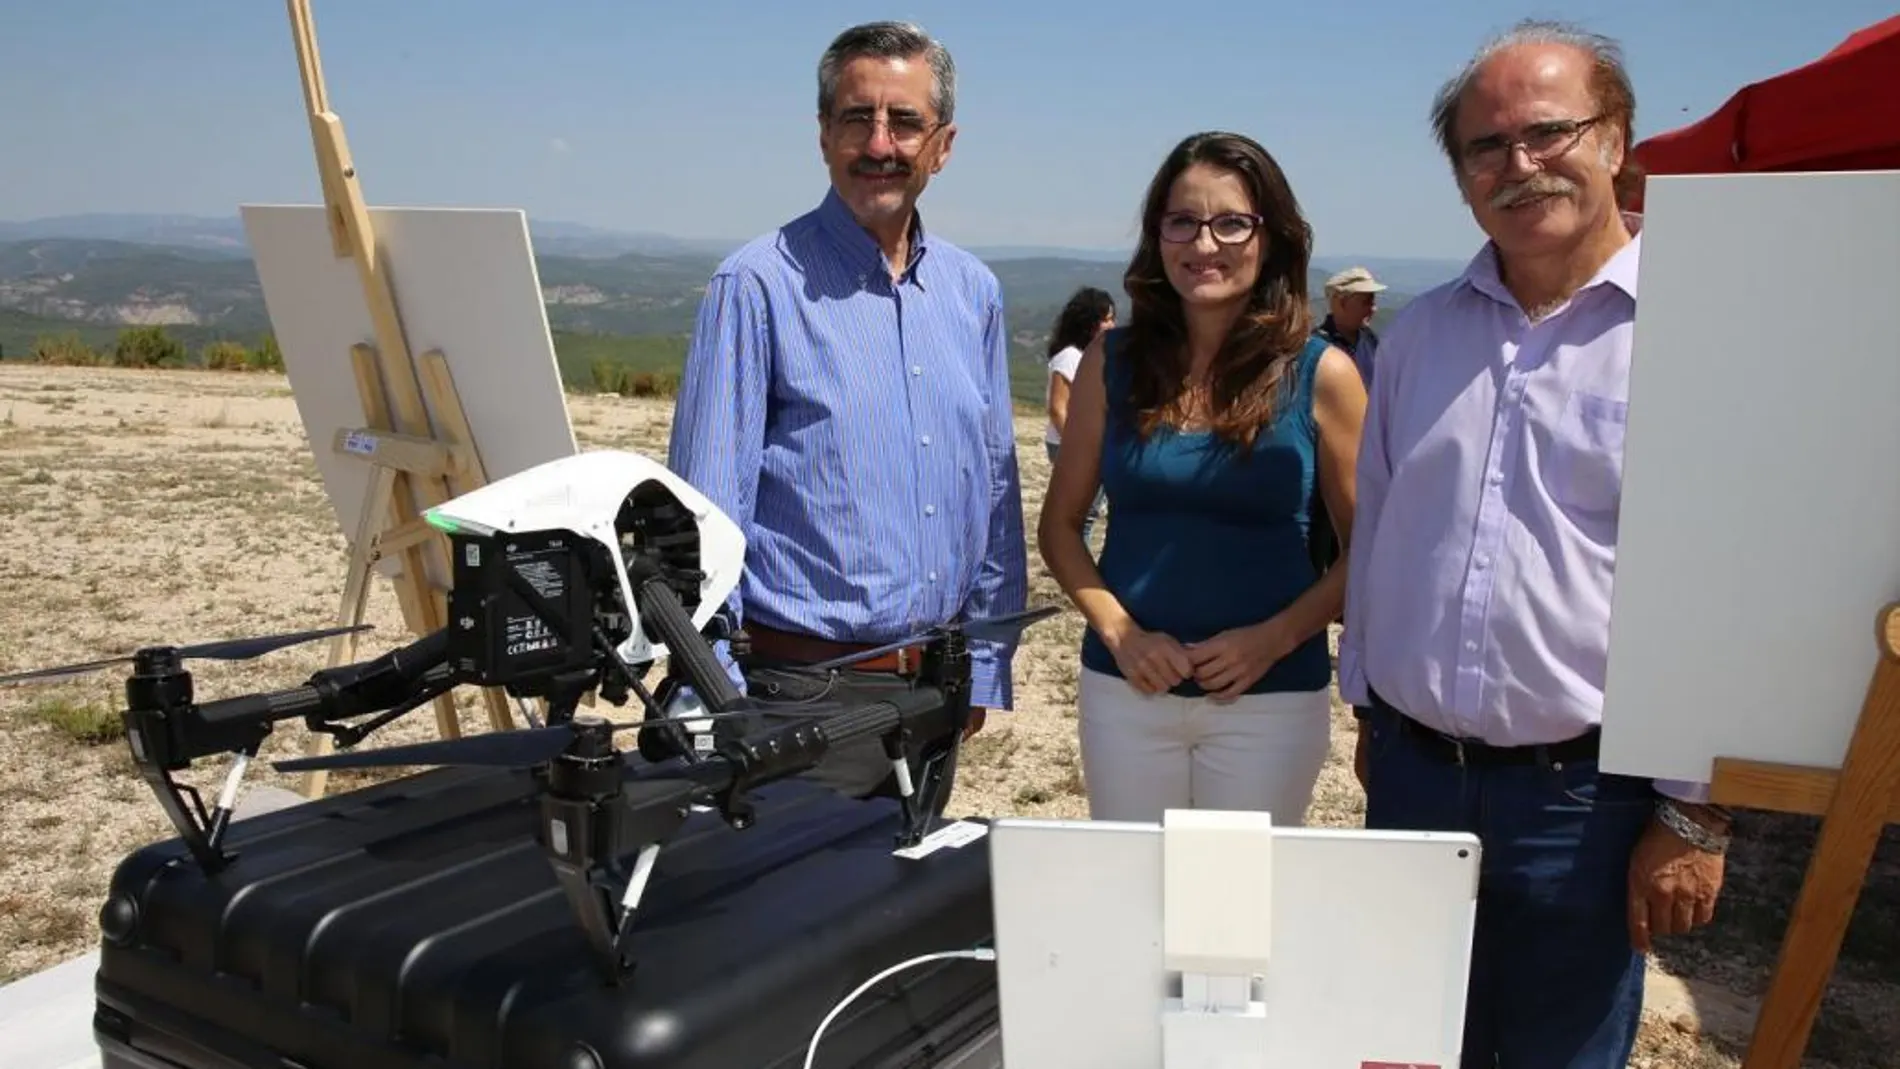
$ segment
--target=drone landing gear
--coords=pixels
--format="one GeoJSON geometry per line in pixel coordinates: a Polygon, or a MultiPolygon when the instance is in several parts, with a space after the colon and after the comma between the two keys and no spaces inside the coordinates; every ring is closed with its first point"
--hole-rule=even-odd
{"type": "Polygon", "coordinates": [[[954,776],[953,750],[947,749],[923,758],[919,779],[922,786],[900,797],[903,825],[897,837],[897,844],[900,849],[915,846],[926,837],[947,802],[954,776]]]}
{"type": "Polygon", "coordinates": [[[693,786],[685,781],[626,782],[624,760],[613,744],[613,725],[596,717],[570,721],[575,741],[547,766],[547,786],[540,799],[540,822],[537,835],[608,984],[617,984],[632,964],[625,954],[625,941],[662,843],[688,819],[693,786]],[[619,860],[637,851],[630,873],[619,860]],[[668,803],[665,796],[676,796],[676,803],[668,803]]]}
{"type": "Polygon", "coordinates": [[[949,720],[948,730],[927,732],[924,737],[943,740],[935,747],[926,747],[920,755],[914,782],[907,752],[905,728],[884,737],[886,756],[891,758],[898,785],[903,824],[896,841],[899,849],[915,846],[931,831],[934,822],[944,809],[953,788],[957,754],[970,716],[970,655],[964,634],[951,631],[926,655],[922,678],[933,680],[943,699],[939,715],[949,720]]]}
{"type": "Polygon", "coordinates": [[[196,788],[176,781],[171,773],[189,767],[195,755],[184,741],[185,720],[193,706],[192,679],[178,650],[162,647],[139,651],[134,660],[134,668],[125,685],[127,708],[123,715],[128,744],[139,773],[155,793],[161,807],[195,859],[208,872],[216,872],[232,860],[223,843],[244,772],[270,731],[269,726],[239,723],[194,728],[197,734],[211,733],[210,744],[236,755],[215,807],[208,813],[196,788]]]}
{"type": "Polygon", "coordinates": [[[193,856],[207,873],[217,872],[231,860],[222,847],[223,824],[214,822],[214,816],[206,814],[201,797],[195,788],[175,781],[167,770],[148,764],[141,764],[141,774],[156,795],[162,809],[193,856]]]}

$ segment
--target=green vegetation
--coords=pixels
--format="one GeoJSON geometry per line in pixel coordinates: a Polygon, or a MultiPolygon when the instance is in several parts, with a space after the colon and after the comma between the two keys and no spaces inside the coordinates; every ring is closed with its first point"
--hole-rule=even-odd
{"type": "MultiPolygon", "coordinates": [[[[39,315],[12,308],[0,307],[0,360],[34,361],[36,346],[54,339],[63,344],[83,347],[98,353],[112,353],[128,324],[39,315]]],[[[194,325],[164,324],[163,332],[184,347],[188,354],[197,354],[217,340],[256,344],[269,327],[257,331],[213,328],[194,325]]]]}
{"type": "Polygon", "coordinates": [[[193,352],[183,340],[162,326],[121,327],[109,341],[101,340],[97,330],[83,331],[57,321],[23,345],[16,339],[0,343],[0,358],[50,365],[68,366],[173,369],[192,368],[239,371],[283,371],[283,357],[274,337],[267,334],[253,347],[228,339],[213,340],[193,352]]]}
{"type": "Polygon", "coordinates": [[[124,734],[124,727],[121,717],[109,709],[99,705],[82,703],[63,698],[48,698],[38,701],[29,711],[30,718],[45,724],[62,735],[84,745],[99,745],[118,741],[124,734]]]}
{"type": "MultiPolygon", "coordinates": [[[[5,345],[0,358],[21,362],[71,366],[252,371],[283,371],[283,358],[273,335],[266,334],[254,347],[229,339],[215,339],[193,352],[164,326],[123,327],[116,336],[96,345],[86,340],[97,332],[84,332],[56,323],[56,329],[33,336],[23,345],[17,339],[5,345]]],[[[560,376],[567,391],[578,393],[614,393],[634,397],[671,397],[676,394],[688,341],[687,335],[623,336],[556,331],[552,334],[560,376]]],[[[1012,398],[1018,402],[1039,407],[1043,402],[1044,372],[1040,362],[1018,359],[1011,364],[1012,398]]]]}
{"type": "MultiPolygon", "coordinates": [[[[268,333],[251,346],[225,337],[212,340],[193,351],[172,328],[160,326],[122,327],[113,332],[96,328],[85,329],[65,321],[39,320],[12,314],[13,333],[0,341],[0,359],[66,366],[253,371],[284,371],[283,355],[273,335],[268,333]]],[[[676,392],[688,338],[684,335],[620,336],[554,331],[553,336],[561,379],[569,391],[655,397],[671,396],[676,392]]]]}

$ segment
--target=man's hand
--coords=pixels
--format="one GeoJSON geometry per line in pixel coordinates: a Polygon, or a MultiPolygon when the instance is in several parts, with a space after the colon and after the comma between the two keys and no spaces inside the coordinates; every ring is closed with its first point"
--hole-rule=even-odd
{"type": "Polygon", "coordinates": [[[970,710],[968,719],[962,735],[962,740],[968,740],[982,729],[986,720],[986,707],[972,706],[970,710]]]}
{"type": "MultiPolygon", "coordinates": [[[[1632,944],[1639,953],[1651,953],[1654,937],[1684,934],[1711,921],[1725,871],[1724,856],[1696,848],[1659,821],[1653,819],[1632,853],[1628,879],[1629,930],[1632,944]]],[[[1708,827],[1714,823],[1698,815],[1694,819],[1708,827]]],[[[1727,828],[1714,828],[1725,833],[1727,828]]]]}

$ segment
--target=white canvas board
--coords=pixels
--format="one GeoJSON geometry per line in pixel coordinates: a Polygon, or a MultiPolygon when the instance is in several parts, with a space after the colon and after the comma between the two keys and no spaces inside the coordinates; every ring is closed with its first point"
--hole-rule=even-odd
{"type": "MultiPolygon", "coordinates": [[[[443,352],[487,478],[492,481],[577,452],[524,213],[513,209],[371,208],[371,224],[384,258],[412,360],[435,348],[443,352]]],[[[345,539],[353,539],[371,475],[369,464],[333,450],[336,431],[367,425],[352,368],[352,345],[377,341],[355,260],[336,256],[324,208],[304,205],[245,205],[241,211],[272,324],[319,473],[345,539]]],[[[384,560],[382,570],[393,574],[397,562],[384,560]]]]}
{"type": "MultiPolygon", "coordinates": [[[[1358,1068],[1363,1062],[1456,1067],[1462,1042],[1481,853],[1477,837],[1466,834],[1288,827],[1272,829],[1270,887],[1259,888],[1259,908],[1270,910],[1269,958],[1262,991],[1267,1045],[1249,1065],[1358,1068]]],[[[1164,966],[1164,833],[1161,823],[1003,818],[994,821],[989,837],[1003,1058],[1006,1069],[1152,1069],[1163,1064],[1162,1005],[1170,990],[1164,966]]]]}
{"type": "Polygon", "coordinates": [[[1632,358],[1615,586],[1604,704],[1602,767],[1628,775],[1708,782],[1717,756],[1835,768],[1841,765],[1876,662],[1875,615],[1900,592],[1900,298],[1900,172],[1655,177],[1648,182],[1632,358]]]}

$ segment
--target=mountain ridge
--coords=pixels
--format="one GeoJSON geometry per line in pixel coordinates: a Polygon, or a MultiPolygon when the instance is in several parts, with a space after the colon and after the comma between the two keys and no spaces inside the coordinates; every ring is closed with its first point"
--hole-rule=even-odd
{"type": "MultiPolygon", "coordinates": [[[[207,220],[197,216],[101,215],[0,224],[0,359],[32,359],[37,350],[77,344],[105,351],[124,344],[124,330],[160,327],[192,354],[208,354],[225,341],[242,347],[267,346],[272,326],[239,220],[207,220]]],[[[530,222],[542,298],[566,381],[609,381],[620,372],[600,370],[602,361],[630,372],[676,374],[709,276],[730,249],[719,243],[604,231],[581,224],[530,222]]],[[[1059,248],[1011,245],[1006,256],[973,249],[995,273],[1003,290],[1015,395],[1033,402],[1041,397],[1047,335],[1062,305],[1079,286],[1094,286],[1112,293],[1124,317],[1128,308],[1121,281],[1125,260],[1098,250],[1076,255],[1059,248]]],[[[1390,276],[1375,327],[1381,324],[1415,292],[1455,274],[1463,265],[1413,261],[1415,289],[1390,276]]],[[[1324,278],[1339,265],[1321,262],[1308,275],[1316,306],[1324,278]]],[[[1376,257],[1360,260],[1379,273],[1376,257]]]]}
{"type": "MultiPolygon", "coordinates": [[[[248,256],[248,242],[240,218],[170,213],[89,213],[0,221],[0,242],[53,239],[106,240],[224,252],[248,256]]],[[[571,221],[529,218],[528,225],[536,254],[584,259],[611,259],[631,252],[657,256],[723,256],[750,238],[682,238],[652,231],[626,231],[571,221]]],[[[1457,274],[1465,264],[1460,260],[1327,253],[1314,256],[1313,269],[1328,274],[1350,265],[1366,266],[1396,291],[1414,294],[1457,274]]],[[[1056,259],[1125,264],[1132,250],[1033,244],[970,244],[963,247],[986,261],[1056,259]]]]}

